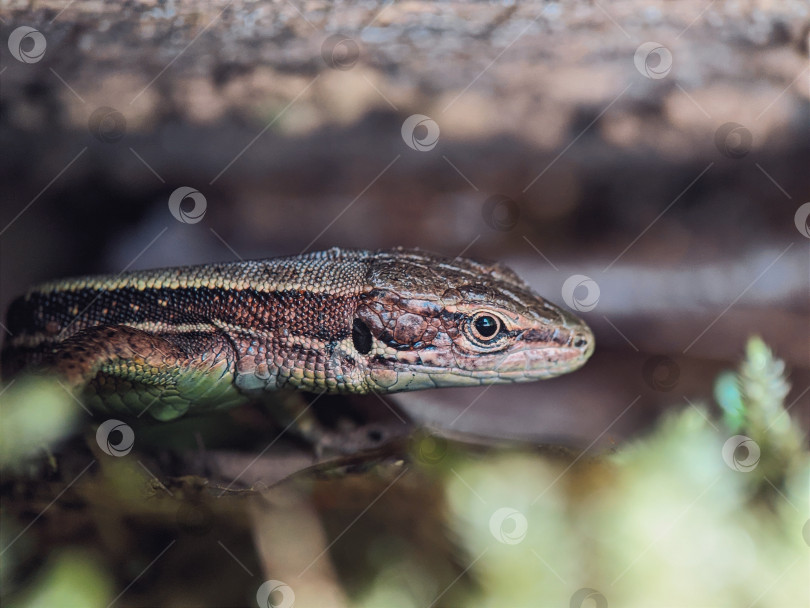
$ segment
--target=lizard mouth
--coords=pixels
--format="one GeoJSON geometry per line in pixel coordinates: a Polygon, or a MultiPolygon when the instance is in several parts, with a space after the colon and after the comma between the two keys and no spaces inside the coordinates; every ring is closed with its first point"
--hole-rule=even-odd
{"type": "Polygon", "coordinates": [[[593,351],[593,339],[579,347],[569,346],[539,347],[530,347],[507,353],[492,372],[499,377],[517,380],[522,379],[526,380],[548,378],[573,371],[584,365],[593,351]]]}
{"type": "Polygon", "coordinates": [[[552,378],[576,370],[585,364],[593,349],[592,343],[586,347],[544,347],[528,346],[519,350],[500,355],[500,360],[491,360],[487,363],[483,362],[470,368],[446,368],[413,362],[402,365],[401,372],[409,372],[415,377],[421,377],[425,386],[444,387],[475,386],[484,384],[521,382],[552,378]]]}

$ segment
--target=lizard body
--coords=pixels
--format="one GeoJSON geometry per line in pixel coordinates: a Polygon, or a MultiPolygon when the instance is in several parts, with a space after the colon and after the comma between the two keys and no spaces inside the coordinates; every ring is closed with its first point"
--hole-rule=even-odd
{"type": "Polygon", "coordinates": [[[146,409],[158,420],[169,420],[187,413],[233,406],[260,392],[288,387],[315,392],[346,393],[388,392],[533,380],[555,376],[581,367],[593,351],[594,337],[584,322],[540,297],[507,267],[459,258],[455,260],[413,250],[366,251],[333,248],[327,251],[275,259],[159,269],[61,280],[37,286],[11,304],[6,320],[10,333],[2,350],[2,370],[6,379],[27,368],[53,368],[97,410],[137,415],[146,409]]]}

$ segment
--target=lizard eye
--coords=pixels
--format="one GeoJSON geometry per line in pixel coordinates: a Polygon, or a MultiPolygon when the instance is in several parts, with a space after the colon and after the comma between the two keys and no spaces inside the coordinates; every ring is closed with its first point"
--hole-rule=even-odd
{"type": "Polygon", "coordinates": [[[472,318],[471,328],[473,336],[479,340],[486,342],[491,341],[499,332],[503,324],[498,317],[487,313],[478,313],[472,318]]]}

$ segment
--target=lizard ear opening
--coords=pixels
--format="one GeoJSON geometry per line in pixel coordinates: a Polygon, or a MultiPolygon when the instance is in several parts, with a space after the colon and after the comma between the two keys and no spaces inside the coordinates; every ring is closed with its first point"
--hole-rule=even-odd
{"type": "Polygon", "coordinates": [[[367,354],[370,352],[372,344],[372,336],[369,328],[361,319],[355,318],[353,322],[352,335],[353,344],[356,350],[361,354],[367,354]]]}

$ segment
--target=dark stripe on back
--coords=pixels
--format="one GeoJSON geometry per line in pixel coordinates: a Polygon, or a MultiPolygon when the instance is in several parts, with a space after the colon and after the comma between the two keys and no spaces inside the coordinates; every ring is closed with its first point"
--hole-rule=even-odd
{"type": "Polygon", "coordinates": [[[207,323],[213,320],[263,331],[287,330],[289,334],[317,338],[328,341],[344,339],[351,334],[352,317],[357,298],[304,291],[263,292],[256,290],[230,290],[206,288],[149,288],[140,290],[130,286],[114,290],[84,289],[43,294],[34,292],[13,302],[8,311],[7,324],[13,336],[42,333],[56,337],[68,327],[61,339],[92,326],[154,322],[172,325],[207,323]]]}

